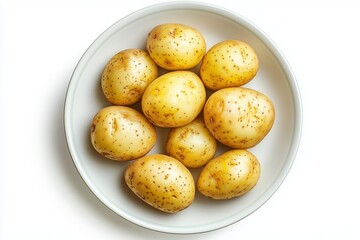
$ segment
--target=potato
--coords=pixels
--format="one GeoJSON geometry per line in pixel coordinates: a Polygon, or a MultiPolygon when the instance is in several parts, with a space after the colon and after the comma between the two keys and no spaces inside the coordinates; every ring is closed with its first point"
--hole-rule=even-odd
{"type": "Polygon", "coordinates": [[[217,142],[206,127],[202,119],[198,118],[193,121],[183,126],[171,129],[168,136],[166,143],[166,153],[182,162],[185,166],[191,168],[195,168],[203,166],[215,155],[217,147],[217,142]]]}
{"type": "Polygon", "coordinates": [[[242,86],[254,78],[258,71],[259,63],[256,53],[249,45],[244,42],[236,40],[226,40],[215,45],[207,52],[202,62],[200,69],[200,75],[206,87],[212,90],[216,90],[228,87],[242,86]]]}
{"type": "Polygon", "coordinates": [[[206,46],[205,39],[199,31],[191,27],[181,24],[164,24],[154,27],[148,35],[147,42],[147,49],[151,57],[156,63],[156,64],[165,69],[172,70],[186,70],[195,67],[204,57],[206,50],[206,46]]]}
{"type": "Polygon", "coordinates": [[[204,121],[207,127],[215,138],[222,143],[233,148],[251,148],[258,144],[269,132],[273,125],[275,117],[275,110],[273,104],[269,98],[263,94],[257,91],[251,89],[239,87],[234,87],[232,88],[225,88],[217,91],[210,96],[207,101],[204,108],[204,121]]]}
{"type": "Polygon", "coordinates": [[[156,141],[156,134],[154,126],[139,112],[129,107],[123,106],[110,106],[102,109],[94,116],[91,129],[91,141],[93,146],[97,152],[106,157],[113,160],[123,161],[130,160],[141,157],[148,153],[152,148],[156,141]]]}
{"type": "Polygon", "coordinates": [[[189,170],[175,158],[160,154],[156,154],[143,157],[133,162],[125,169],[124,176],[127,186],[140,198],[148,204],[159,210],[169,213],[173,213],[178,212],[188,207],[193,202],[195,195],[195,182],[189,170]]]}
{"type": "Polygon", "coordinates": [[[205,88],[200,78],[195,73],[188,71],[173,71],[160,76],[147,87],[143,95],[141,102],[143,113],[152,123],[160,127],[176,127],[184,125],[194,120],[201,111],[204,105],[206,97],[206,93],[205,88]]]}
{"type": "Polygon", "coordinates": [[[139,101],[145,89],[158,75],[158,67],[150,57],[147,52],[139,49],[128,49],[120,52],[113,56],[107,64],[102,74],[101,83],[102,90],[108,101],[116,105],[129,105],[139,101]]]}
{"type": "Polygon", "coordinates": [[[251,190],[257,183],[261,172],[260,164],[255,155],[246,150],[238,149],[226,152],[219,156],[209,161],[200,174],[197,183],[197,188],[201,194],[214,199],[228,199],[240,196],[251,190]]]}

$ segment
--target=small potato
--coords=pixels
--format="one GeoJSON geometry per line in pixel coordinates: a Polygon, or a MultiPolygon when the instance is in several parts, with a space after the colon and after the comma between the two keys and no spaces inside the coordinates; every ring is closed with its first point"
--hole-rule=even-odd
{"type": "Polygon", "coordinates": [[[197,187],[200,193],[208,197],[215,199],[228,199],[240,196],[248,192],[257,184],[261,172],[259,160],[253,154],[246,150],[237,149],[226,152],[219,156],[209,161],[200,174],[197,183],[197,187]]]}
{"type": "Polygon", "coordinates": [[[147,52],[139,49],[128,49],[120,52],[113,56],[107,64],[102,74],[101,83],[102,90],[108,101],[116,105],[129,105],[139,101],[145,89],[158,75],[158,68],[154,61],[150,57],[147,52]]]}
{"type": "Polygon", "coordinates": [[[191,27],[181,24],[164,24],[156,26],[148,35],[147,42],[147,49],[151,57],[156,63],[156,64],[165,69],[172,70],[186,70],[195,67],[204,57],[206,50],[206,46],[205,39],[199,31],[191,27]]]}
{"type": "Polygon", "coordinates": [[[147,87],[143,95],[141,103],[144,114],[152,123],[160,127],[176,127],[184,125],[195,119],[201,111],[204,105],[206,97],[206,93],[205,88],[200,78],[195,73],[188,71],[173,71],[160,76],[147,87]]]}
{"type": "Polygon", "coordinates": [[[251,89],[239,87],[234,87],[232,88],[225,88],[217,91],[210,96],[207,101],[204,108],[204,120],[207,127],[215,138],[222,143],[233,148],[251,148],[258,144],[269,132],[273,126],[275,115],[275,110],[273,104],[269,98],[263,94],[257,91],[251,89]]]}
{"type": "Polygon", "coordinates": [[[126,168],[124,174],[125,181],[129,188],[140,198],[148,204],[157,209],[169,213],[175,213],[188,207],[193,202],[195,195],[195,182],[189,170],[175,158],[160,154],[156,154],[146,156],[135,161],[126,168]]]}
{"type": "Polygon", "coordinates": [[[241,41],[235,40],[226,40],[215,45],[207,52],[202,62],[200,69],[200,75],[206,87],[212,90],[216,90],[228,87],[242,86],[254,78],[258,70],[259,62],[255,51],[247,44],[241,41]]]}
{"type": "Polygon", "coordinates": [[[91,142],[96,151],[109,159],[121,161],[130,160],[141,157],[148,153],[152,148],[156,141],[156,134],[154,126],[140,113],[133,109],[125,106],[110,106],[102,109],[94,116],[91,129],[91,142]]]}
{"type": "Polygon", "coordinates": [[[217,142],[206,127],[202,119],[198,118],[193,121],[183,126],[171,129],[168,136],[166,144],[166,150],[167,154],[177,159],[183,163],[187,167],[191,168],[195,168],[203,166],[215,155],[217,147],[217,142]]]}

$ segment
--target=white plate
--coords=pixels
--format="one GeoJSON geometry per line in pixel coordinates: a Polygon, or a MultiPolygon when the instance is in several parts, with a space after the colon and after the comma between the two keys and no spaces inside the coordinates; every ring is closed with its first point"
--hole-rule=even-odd
{"type": "MultiPolygon", "coordinates": [[[[302,114],[299,90],[294,77],[286,60],[271,40],[260,30],[248,21],[234,13],[216,6],[199,3],[187,2],[170,2],[145,8],[134,13],[118,21],[97,38],[84,54],[75,69],[68,88],[65,105],[65,130],[69,150],[78,171],[93,193],[108,207],[122,217],[136,224],[152,230],[171,233],[196,233],[214,230],[229,225],[242,219],[257,209],[268,200],[277,189],[285,178],[293,163],[300,140],[302,121],[302,114]],[[101,91],[100,78],[103,69],[107,61],[118,51],[128,48],[144,48],[147,35],[150,30],[157,25],[164,23],[183,23],[197,28],[205,37],[208,48],[218,42],[228,39],[238,39],[250,43],[257,53],[260,61],[260,68],[256,78],[245,86],[266,93],[273,100],[276,110],[276,119],[272,130],[260,144],[249,150],[257,156],[261,163],[262,173],[259,181],[255,188],[245,195],[231,200],[217,201],[206,198],[197,193],[194,203],[188,208],[176,214],[165,214],[145,204],[128,189],[123,180],[123,170],[129,163],[112,161],[104,158],[95,152],[91,145],[90,138],[90,127],[93,116],[104,106],[110,105],[105,99],[101,91]]],[[[162,152],[167,130],[158,129],[158,142],[150,153],[162,152]]]]}

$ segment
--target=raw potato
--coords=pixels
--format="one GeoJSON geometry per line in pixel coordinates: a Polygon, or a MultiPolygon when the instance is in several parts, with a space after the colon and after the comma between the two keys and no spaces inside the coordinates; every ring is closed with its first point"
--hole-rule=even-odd
{"type": "Polygon", "coordinates": [[[147,52],[139,49],[128,49],[120,52],[113,56],[107,64],[102,74],[101,83],[102,90],[107,100],[116,105],[129,105],[139,101],[145,89],[158,75],[158,68],[154,61],[150,57],[147,52]]]}
{"type": "Polygon", "coordinates": [[[234,87],[232,88],[225,88],[217,91],[210,96],[207,101],[204,108],[204,120],[207,127],[215,138],[222,143],[233,148],[251,148],[258,144],[269,132],[274,124],[275,112],[273,104],[269,98],[263,94],[257,91],[251,89],[239,87],[234,87]]]}
{"type": "Polygon", "coordinates": [[[145,116],[154,124],[160,127],[176,127],[184,125],[195,119],[201,111],[204,105],[206,97],[206,93],[205,88],[200,78],[195,73],[188,71],[173,71],[160,76],[147,87],[143,95],[141,104],[145,116]]]}
{"type": "Polygon", "coordinates": [[[215,45],[207,52],[202,62],[200,69],[200,75],[206,87],[213,90],[221,89],[227,87],[241,86],[247,83],[253,79],[257,73],[259,65],[259,61],[255,52],[247,43],[236,40],[226,40],[215,45]]]}
{"type": "Polygon", "coordinates": [[[215,155],[217,147],[217,142],[206,127],[202,119],[198,118],[193,121],[183,126],[171,129],[168,136],[166,144],[166,153],[182,162],[185,166],[191,168],[195,168],[203,166],[215,155]]]}
{"type": "Polygon", "coordinates": [[[150,55],[157,65],[165,69],[172,70],[186,70],[195,67],[203,58],[206,52],[206,46],[205,39],[199,31],[191,27],[181,24],[163,24],[157,26],[148,34],[147,43],[147,49],[150,55]]]}
{"type": "Polygon", "coordinates": [[[106,157],[113,160],[123,161],[130,160],[141,157],[148,153],[154,145],[156,141],[156,134],[154,126],[140,113],[133,109],[125,106],[110,106],[102,109],[94,116],[91,129],[91,141],[93,146],[97,152],[106,157]]]}
{"type": "Polygon", "coordinates": [[[187,168],[177,160],[166,155],[158,154],[146,156],[135,161],[126,168],[124,175],[125,181],[129,188],[140,198],[148,204],[164,212],[171,213],[175,213],[188,207],[193,202],[195,195],[195,183],[191,174],[187,168]]]}
{"type": "Polygon", "coordinates": [[[203,169],[198,179],[197,186],[199,192],[208,197],[215,199],[228,199],[240,196],[248,192],[257,184],[260,174],[260,164],[255,155],[246,150],[237,149],[229,151],[211,160],[203,169]]]}

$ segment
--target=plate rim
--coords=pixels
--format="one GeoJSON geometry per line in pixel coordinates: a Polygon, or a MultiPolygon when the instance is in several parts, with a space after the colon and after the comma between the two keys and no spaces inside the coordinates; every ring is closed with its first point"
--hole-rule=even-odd
{"type": "Polygon", "coordinates": [[[67,147],[73,163],[79,174],[93,194],[107,207],[121,217],[141,227],[155,231],[166,233],[179,234],[190,234],[207,232],[217,230],[233,224],[243,219],[251,214],[267,202],[278,189],[286,178],[295,160],[300,144],[303,124],[302,105],[300,90],[294,74],[287,60],[275,43],[257,26],[239,14],[217,5],[199,2],[175,1],[171,2],[159,3],[142,8],[129,14],[115,22],[98,36],[86,50],[81,57],[75,67],[70,79],[66,92],[63,113],[64,111],[64,130],[67,147]],[[232,217],[221,225],[213,223],[194,227],[190,229],[182,227],[177,228],[161,225],[156,225],[138,219],[125,212],[119,210],[100,192],[80,165],[72,137],[72,131],[70,115],[73,100],[74,92],[83,68],[95,53],[102,42],[108,38],[118,30],[130,23],[139,19],[139,17],[144,17],[155,13],[180,9],[195,10],[212,13],[228,19],[245,27],[255,35],[262,41],[275,57],[286,76],[289,85],[294,106],[294,125],[292,139],[285,163],[270,187],[244,210],[246,213],[239,217],[239,213],[232,217]]]}

